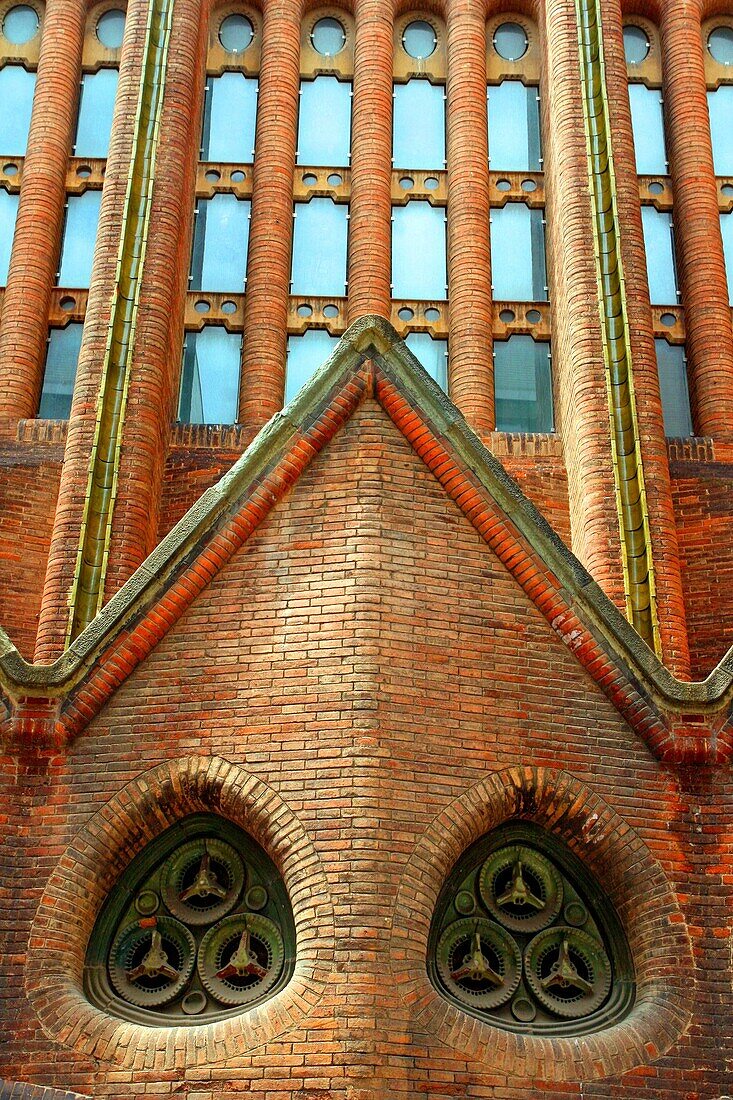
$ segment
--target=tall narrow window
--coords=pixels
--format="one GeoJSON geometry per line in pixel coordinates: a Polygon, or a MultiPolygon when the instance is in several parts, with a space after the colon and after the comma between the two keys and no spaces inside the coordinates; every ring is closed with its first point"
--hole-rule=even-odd
{"type": "Polygon", "coordinates": [[[503,207],[491,211],[491,236],[492,282],[495,299],[502,301],[545,301],[547,297],[547,284],[543,211],[530,208],[522,203],[508,203],[503,207]]]}
{"type": "Polygon", "coordinates": [[[58,287],[52,300],[46,363],[38,416],[61,420],[69,416],[80,348],[82,343],[83,323],[92,268],[111,131],[126,15],[118,0],[103,0],[88,13],[83,47],[81,80],[75,132],[69,164],[66,207],[59,260],[58,287]]]}
{"type": "Polygon", "coordinates": [[[536,341],[529,335],[515,335],[506,340],[495,340],[494,347],[496,421],[497,430],[508,432],[531,432],[548,433],[554,430],[553,414],[550,343],[536,341]]]}
{"type": "Polygon", "coordinates": [[[489,163],[491,170],[507,172],[542,171],[539,105],[539,91],[536,85],[526,85],[519,80],[511,79],[488,87],[489,163]]]}
{"type": "Polygon", "coordinates": [[[309,202],[295,204],[291,290],[294,295],[344,296],[346,288],[347,230],[348,211],[346,207],[329,198],[313,198],[309,202]]]}
{"type": "Polygon", "coordinates": [[[687,367],[684,347],[670,344],[666,339],[657,338],[655,342],[665,431],[666,436],[676,438],[690,436],[693,432],[687,376],[687,367]]]}
{"type": "Polygon", "coordinates": [[[101,201],[101,191],[87,191],[80,195],[69,197],[63,233],[58,282],[60,286],[74,288],[88,288],[91,279],[92,265],[101,201]]]}
{"type": "Polygon", "coordinates": [[[210,21],[200,147],[189,280],[186,303],[184,341],[178,414],[181,421],[200,424],[233,425],[238,417],[244,302],[247,267],[261,41],[261,16],[247,5],[236,8],[215,8],[210,21]]]}
{"type": "Polygon", "coordinates": [[[447,295],[446,243],[445,213],[442,209],[433,207],[427,202],[412,201],[404,207],[394,208],[393,215],[392,255],[392,280],[394,297],[400,299],[423,299],[434,300],[445,299],[447,295]]]}
{"type": "Polygon", "coordinates": [[[392,180],[392,321],[428,374],[444,389],[448,388],[447,352],[448,344],[446,113],[446,28],[436,16],[416,11],[402,16],[395,24],[394,50],[392,180]]]}
{"type": "Polygon", "coordinates": [[[543,168],[539,94],[541,53],[537,26],[523,14],[508,13],[493,17],[487,27],[488,129],[489,162],[491,279],[494,304],[493,358],[496,429],[500,431],[548,433],[554,431],[551,366],[550,319],[545,234],[545,180],[543,168]]]}
{"type": "Polygon", "coordinates": [[[646,254],[650,298],[651,304],[669,305],[676,304],[678,300],[678,289],[674,253],[674,247],[671,215],[645,205],[642,209],[642,221],[646,254]]]}
{"type": "Polygon", "coordinates": [[[705,51],[709,114],[715,173],[717,178],[720,213],[720,220],[728,287],[729,302],[733,307],[733,213],[731,209],[733,166],[733,15],[712,17],[702,26],[705,51]]]}
{"type": "Polygon", "coordinates": [[[668,167],[664,131],[663,104],[660,90],[637,83],[629,83],[629,92],[634,140],[637,173],[641,175],[667,175],[668,167]]]}
{"type": "Polygon", "coordinates": [[[22,177],[22,159],[26,152],[34,94],[44,9],[41,3],[26,4],[22,3],[5,8],[4,15],[0,17],[0,158],[4,179],[0,187],[0,287],[7,283],[22,177]]]}
{"type": "Polygon", "coordinates": [[[243,292],[245,282],[248,246],[250,202],[233,196],[219,193],[208,199],[198,199],[196,209],[190,283],[191,290],[221,292],[243,292]]]}
{"type": "Polygon", "coordinates": [[[296,166],[293,184],[294,206],[290,296],[289,301],[285,399],[288,403],[329,356],[346,326],[346,312],[354,28],[352,18],[345,12],[312,10],[303,21],[301,32],[299,105],[296,166]]]}

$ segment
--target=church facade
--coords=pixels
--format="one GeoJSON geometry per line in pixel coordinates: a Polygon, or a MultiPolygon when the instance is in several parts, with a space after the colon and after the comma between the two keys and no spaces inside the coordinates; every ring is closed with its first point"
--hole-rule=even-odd
{"type": "Polygon", "coordinates": [[[587,1098],[728,1100],[733,1074],[732,578],[733,574],[733,6],[701,0],[524,0],[516,4],[453,0],[416,7],[369,0],[339,5],[197,0],[4,0],[0,5],[0,806],[0,1096],[300,1100],[587,1098]]]}

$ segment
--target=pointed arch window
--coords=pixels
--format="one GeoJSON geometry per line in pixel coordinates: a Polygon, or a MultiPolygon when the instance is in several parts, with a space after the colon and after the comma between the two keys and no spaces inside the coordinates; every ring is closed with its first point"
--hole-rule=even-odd
{"type": "Polygon", "coordinates": [[[429,976],[440,993],[464,1011],[508,1030],[540,1034],[585,1034],[614,1024],[628,1013],[634,1002],[634,967],[621,923],[595,880],[564,844],[536,825],[515,823],[500,827],[471,848],[456,867],[438,899],[431,930],[428,955],[429,976]]]}
{"type": "Polygon", "coordinates": [[[85,990],[89,999],[106,1013],[152,1026],[182,1026],[209,1021],[245,1011],[272,996],[288,982],[295,963],[295,934],[291,907],[285,887],[272,861],[252,838],[230,822],[212,815],[196,814],[170,828],[136,857],[113,889],[98,918],[88,945],[84,973],[85,990]]]}

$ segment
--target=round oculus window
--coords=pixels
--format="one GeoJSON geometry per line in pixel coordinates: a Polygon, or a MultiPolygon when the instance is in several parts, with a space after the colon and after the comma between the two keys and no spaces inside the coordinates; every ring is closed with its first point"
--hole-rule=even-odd
{"type": "Polygon", "coordinates": [[[39,25],[39,18],[36,10],[27,5],[19,5],[9,9],[3,21],[2,32],[7,41],[15,45],[21,45],[30,41],[38,31],[39,25]]]}
{"type": "Polygon", "coordinates": [[[233,14],[226,17],[222,22],[219,29],[219,40],[226,51],[230,53],[242,53],[250,46],[254,38],[254,28],[249,19],[242,15],[233,14]]]}
{"type": "Polygon", "coordinates": [[[330,17],[320,19],[316,22],[311,32],[311,43],[316,52],[325,57],[332,57],[338,54],[344,47],[346,43],[346,34],[343,26],[337,19],[330,17]]]}
{"type": "Polygon", "coordinates": [[[733,65],[733,28],[726,26],[721,26],[714,29],[710,34],[708,38],[708,50],[715,61],[725,66],[729,66],[733,65]]]}
{"type": "Polygon", "coordinates": [[[647,57],[650,51],[650,43],[646,32],[640,27],[636,25],[625,25],[623,31],[623,38],[625,58],[628,65],[637,65],[642,63],[647,57]]]}
{"type": "Polygon", "coordinates": [[[112,9],[105,12],[98,20],[96,30],[97,36],[102,45],[109,49],[118,49],[122,46],[126,16],[124,11],[120,9],[112,9]]]}
{"type": "Polygon", "coordinates": [[[403,47],[409,56],[417,60],[425,60],[433,54],[437,45],[437,38],[433,27],[427,22],[423,20],[418,20],[407,25],[402,36],[403,47]]]}
{"type": "Polygon", "coordinates": [[[518,24],[511,22],[500,24],[494,34],[493,43],[496,53],[505,60],[514,62],[520,60],[527,53],[529,42],[524,28],[518,24]]]}

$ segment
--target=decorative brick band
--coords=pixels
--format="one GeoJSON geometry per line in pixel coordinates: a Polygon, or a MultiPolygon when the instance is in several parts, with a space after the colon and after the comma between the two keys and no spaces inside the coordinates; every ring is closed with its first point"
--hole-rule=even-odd
{"type": "Polygon", "coordinates": [[[594,1080],[651,1063],[671,1048],[690,1023],[694,991],[691,941],[673,889],[662,868],[630,826],[595,793],[568,773],[518,766],[495,773],[474,786],[443,810],[420,840],[409,862],[396,899],[391,945],[393,979],[419,1025],[442,1042],[502,1073],[550,1081],[594,1080]],[[533,821],[564,841],[598,878],[624,926],[636,969],[637,997],[627,1019],[582,1041],[510,1033],[467,1015],[440,996],[428,980],[425,963],[431,919],[441,887],[464,850],[489,831],[510,819],[533,821]],[[409,929],[398,914],[410,912],[409,929]]]}
{"type": "Polygon", "coordinates": [[[303,1021],[319,1003],[333,959],[333,913],[326,878],[317,853],[300,822],[271,787],[245,770],[221,758],[203,756],[171,761],[144,773],[113,797],[89,822],[65,852],[50,879],[40,903],[31,933],[26,972],[26,992],[47,1034],[56,1041],[87,1055],[128,1066],[141,1065],[158,1055],[178,1065],[198,1065],[203,1054],[209,1064],[252,1050],[303,1021]],[[292,905],[298,944],[295,972],[289,984],[269,1001],[241,1015],[206,1025],[152,1028],[110,1017],[87,1002],[81,985],[87,942],[106,896],[134,857],[152,840],[183,817],[196,812],[218,813],[245,829],[271,856],[283,877],[292,905]]]}

